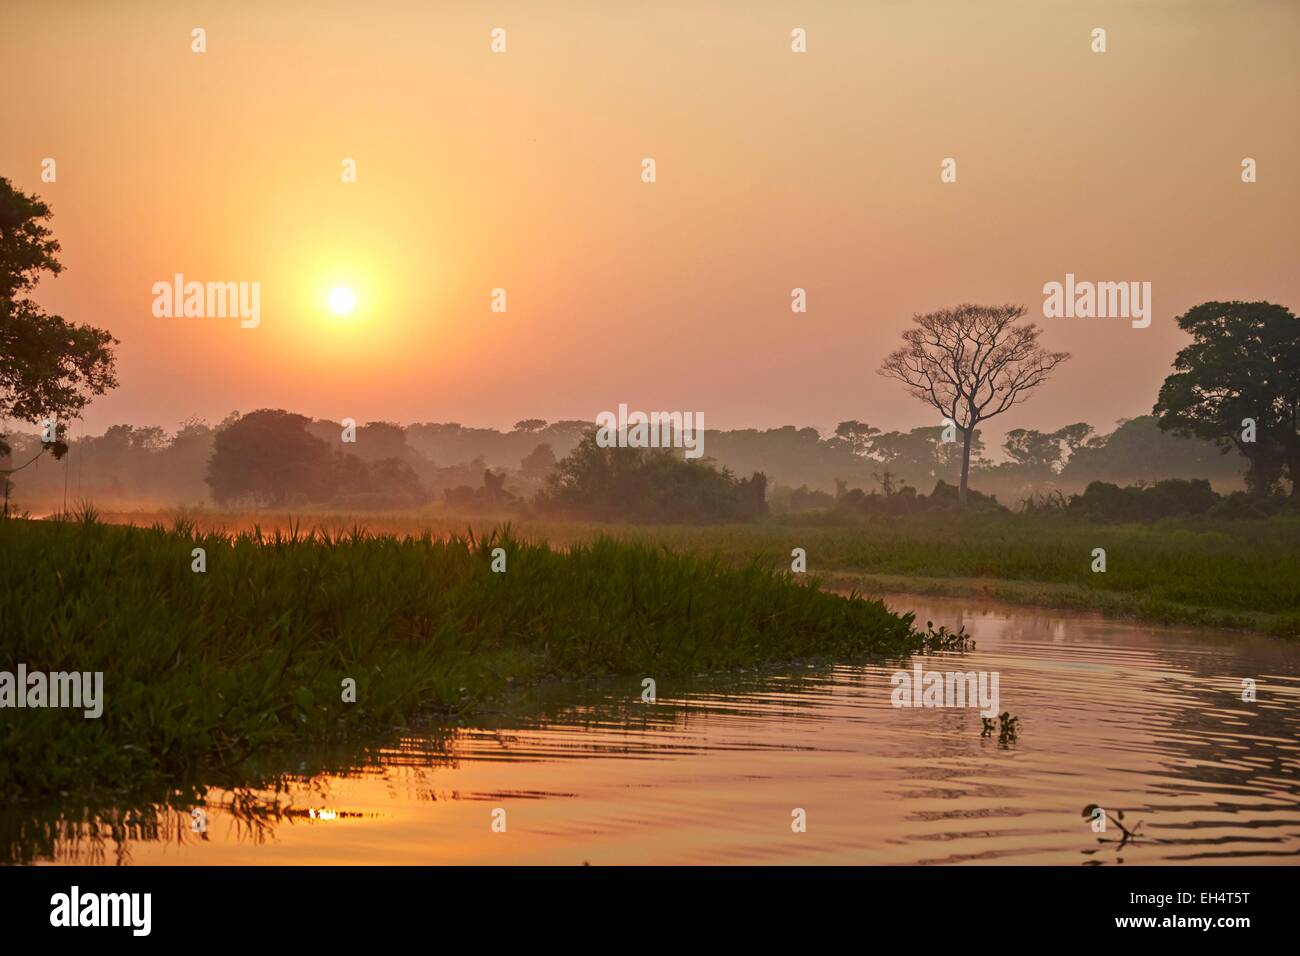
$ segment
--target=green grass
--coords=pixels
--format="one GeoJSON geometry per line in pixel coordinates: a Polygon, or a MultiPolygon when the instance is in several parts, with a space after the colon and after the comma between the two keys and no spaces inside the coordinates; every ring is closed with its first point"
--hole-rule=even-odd
{"type": "Polygon", "coordinates": [[[1167,520],[1143,525],[1084,524],[1060,517],[1008,515],[926,515],[833,526],[777,522],[723,529],[663,529],[653,537],[677,549],[718,553],[734,560],[760,559],[788,566],[790,549],[799,545],[807,550],[809,570],[828,575],[828,582],[878,593],[890,591],[989,597],[1017,603],[1085,609],[1161,623],[1248,628],[1289,638],[1300,638],[1300,518],[1282,517],[1264,521],[1167,520]],[[1106,549],[1106,572],[1092,572],[1093,548],[1106,549]]]}
{"type": "MultiPolygon", "coordinates": [[[[1086,610],[1155,623],[1249,629],[1292,639],[1300,638],[1300,517],[1278,516],[1267,520],[1167,519],[1149,524],[1100,524],[1054,515],[940,513],[869,519],[826,515],[774,518],[752,524],[705,527],[618,525],[516,518],[521,532],[560,547],[589,542],[602,535],[666,546],[676,551],[717,556],[735,566],[758,560],[774,568],[789,568],[791,548],[806,548],[810,571],[826,575],[828,584],[875,593],[899,592],[992,598],[1015,603],[1086,610]],[[1092,573],[1092,549],[1100,547],[1107,551],[1107,572],[1092,573]]],[[[434,513],[367,515],[366,526],[395,532],[448,534],[482,519],[434,513]]],[[[193,511],[186,516],[206,527],[250,527],[253,520],[277,520],[274,515],[238,515],[193,511]]],[[[310,520],[335,528],[352,519],[321,514],[310,520]]],[[[154,520],[154,515],[121,514],[114,520],[154,520]]]]}
{"type": "Polygon", "coordinates": [[[88,720],[78,710],[0,710],[0,800],[67,796],[87,801],[224,774],[277,750],[390,729],[418,713],[462,714],[513,684],[614,673],[656,678],[809,657],[898,656],[943,642],[875,602],[823,593],[760,561],[735,561],[598,536],[560,551],[495,532],[484,539],[376,536],[357,531],[321,538],[296,532],[224,536],[188,526],[137,528],[104,525],[88,517],[60,522],[2,521],[0,531],[0,670],[104,672],[104,714],[88,720]],[[507,554],[507,573],[492,573],[492,549],[501,547],[507,554]],[[206,548],[207,573],[191,571],[193,547],[206,548]],[[343,678],[356,680],[357,702],[342,702],[343,678]]]}

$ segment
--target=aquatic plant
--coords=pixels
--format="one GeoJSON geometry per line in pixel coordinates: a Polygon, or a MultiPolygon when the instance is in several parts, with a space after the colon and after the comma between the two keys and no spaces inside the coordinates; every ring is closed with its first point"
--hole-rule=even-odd
{"type": "MultiPolygon", "coordinates": [[[[1119,840],[1112,840],[1101,837],[1097,838],[1099,843],[1117,843],[1116,850],[1121,849],[1131,842],[1136,842],[1139,838],[1138,831],[1142,824],[1141,820],[1130,829],[1124,823],[1124,811],[1119,809],[1113,817],[1108,811],[1102,810],[1106,820],[1121,831],[1121,836],[1119,840]]],[[[1098,804],[1088,804],[1081,812],[1081,816],[1088,819],[1095,819],[1096,812],[1102,809],[1098,804]]]]}
{"type": "Polygon", "coordinates": [[[996,728],[998,732],[998,740],[1000,745],[1004,747],[1018,740],[1020,719],[1004,710],[996,720],[988,717],[981,717],[981,737],[990,737],[996,728]]]}
{"type": "Polygon", "coordinates": [[[286,746],[388,730],[417,714],[461,716],[507,689],[546,679],[622,674],[663,676],[733,669],[796,659],[907,655],[943,638],[915,630],[911,615],[895,615],[878,601],[834,595],[756,560],[737,566],[716,557],[675,553],[658,545],[601,538],[560,551],[518,538],[507,526],[482,535],[397,537],[350,531],[252,530],[233,535],[204,532],[188,521],[149,528],[107,526],[89,511],[57,521],[0,522],[0,670],[103,672],[103,717],[87,720],[80,711],[50,708],[6,709],[0,728],[0,800],[64,793],[86,798],[236,770],[250,758],[286,746]]]}

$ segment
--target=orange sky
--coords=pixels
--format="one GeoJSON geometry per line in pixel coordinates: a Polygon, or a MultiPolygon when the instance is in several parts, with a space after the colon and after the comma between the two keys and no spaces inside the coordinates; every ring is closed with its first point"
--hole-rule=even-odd
{"type": "Polygon", "coordinates": [[[66,271],[39,291],[49,309],[111,330],[119,339],[119,389],[86,410],[87,432],[118,421],[166,425],[272,405],[324,417],[508,426],[521,417],[590,419],[625,402],[633,408],[702,411],[708,427],[819,425],[854,417],[891,428],[936,423],[936,415],[873,372],[914,313],[966,301],[1023,302],[1046,330],[1043,343],[1076,356],[1032,401],[990,425],[990,432],[1145,414],[1183,338],[1171,318],[1207,298],[1269,299],[1300,310],[1300,122],[1300,2],[623,3],[534,0],[525,3],[5,2],[0,40],[0,174],[51,202],[66,271]],[[1079,279],[1151,281],[1156,318],[1145,331],[1121,321],[1041,319],[1044,282],[1079,279]],[[261,326],[242,330],[236,320],[153,317],[151,285],[179,271],[188,279],[261,282],[261,326]],[[362,305],[348,321],[331,316],[323,300],[335,284],[356,288],[362,305]],[[807,28],[809,53],[790,52],[791,28],[807,28]],[[807,288],[808,314],[790,312],[790,290],[807,288]],[[491,54],[489,30],[507,29],[507,54],[491,54]],[[957,158],[958,183],[940,183],[939,162],[957,158]],[[1090,30],[1107,28],[1108,53],[1091,53],[1090,30]],[[492,288],[507,289],[508,313],[489,311],[492,288]],[[1242,184],[1240,161],[1256,158],[1260,181],[1242,184]],[[357,159],[358,183],[341,183],[342,158],[357,159]],[[190,30],[207,29],[207,53],[190,52],[190,30]],[[641,183],[640,161],[655,158],[659,182],[641,183]],[[41,182],[42,158],[56,158],[58,182],[41,182]]]}

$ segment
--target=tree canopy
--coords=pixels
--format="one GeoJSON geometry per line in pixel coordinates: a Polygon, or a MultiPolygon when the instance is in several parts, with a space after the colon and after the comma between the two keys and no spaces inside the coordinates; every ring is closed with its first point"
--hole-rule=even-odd
{"type": "Polygon", "coordinates": [[[1234,301],[1201,303],[1178,318],[1178,327],[1191,334],[1194,340],[1176,355],[1173,372],[1163,383],[1154,410],[1161,428],[1176,434],[1214,440],[1227,452],[1235,447],[1250,462],[1246,481],[1252,493],[1262,496],[1274,492],[1284,475],[1290,480],[1292,496],[1300,490],[1300,322],[1288,309],[1271,303],[1234,301]]]}
{"type": "MultiPolygon", "coordinates": [[[[11,419],[32,423],[76,417],[92,397],[116,386],[113,348],[118,342],[106,331],[47,313],[28,297],[44,274],[56,275],[63,270],[58,258],[60,247],[46,224],[53,214],[45,202],[16,190],[8,179],[0,177],[0,420],[11,419]]],[[[9,446],[0,434],[0,455],[8,454],[9,446]]]]}
{"type": "Polygon", "coordinates": [[[964,504],[967,500],[973,435],[979,423],[997,415],[1024,401],[1070,354],[1049,351],[1037,344],[1040,331],[1035,324],[1015,325],[1027,311],[1020,305],[986,306],[966,304],[912,317],[915,327],[903,332],[904,346],[886,356],[878,373],[902,382],[910,395],[931,405],[963,434],[963,447],[958,499],[964,504]]]}
{"type": "Polygon", "coordinates": [[[536,504],[546,510],[602,520],[627,520],[639,522],[710,523],[751,520],[766,513],[766,477],[758,472],[749,479],[739,479],[726,469],[718,470],[705,461],[689,461],[667,449],[601,447],[592,432],[567,456],[558,462],[536,504]]]}

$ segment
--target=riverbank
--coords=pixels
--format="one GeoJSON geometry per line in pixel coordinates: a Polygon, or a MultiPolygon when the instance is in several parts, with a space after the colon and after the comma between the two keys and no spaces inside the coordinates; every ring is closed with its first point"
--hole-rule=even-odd
{"type": "MultiPolygon", "coordinates": [[[[543,681],[460,720],[414,725],[373,740],[277,755],[263,764],[267,782],[261,789],[213,787],[185,802],[84,808],[46,803],[0,808],[0,862],[239,865],[490,863],[627,865],[792,863],[912,865],[979,861],[992,864],[1097,865],[1283,864],[1296,859],[1300,830],[1291,810],[1300,803],[1300,645],[1239,633],[1137,626],[1084,613],[1018,608],[987,600],[894,596],[886,604],[968,632],[976,644],[960,656],[960,670],[1000,674],[1000,705],[1020,717],[1023,732],[1013,743],[982,735],[975,708],[895,708],[892,661],[807,662],[662,679],[654,706],[641,701],[638,677],[543,681]],[[1100,843],[1079,811],[1099,800],[1142,826],[1142,841],[1100,843]],[[807,809],[808,831],[791,835],[792,808],[807,809]],[[1255,700],[1242,700],[1244,677],[1257,683],[1255,700]],[[191,828],[196,808],[206,814],[206,833],[191,828]],[[509,823],[507,836],[491,830],[498,811],[509,823]]],[[[950,668],[956,660],[940,655],[927,669],[950,668]]]]}
{"type": "Polygon", "coordinates": [[[902,575],[869,575],[850,573],[831,573],[823,576],[828,589],[845,592],[852,590],[870,596],[904,594],[921,597],[966,598],[987,600],[1024,607],[1095,613],[1112,619],[1140,621],[1145,624],[1252,632],[1292,640],[1300,639],[1300,627],[1293,614],[1274,614],[1214,608],[1170,602],[1145,593],[1128,593],[1089,589],[1078,585],[982,578],[942,578],[902,575]]]}
{"type": "MultiPolygon", "coordinates": [[[[940,596],[984,597],[1022,605],[1085,610],[1156,624],[1242,629],[1300,640],[1300,517],[1280,516],[1265,520],[1168,519],[1144,524],[1103,524],[1050,515],[936,513],[874,519],[822,514],[775,516],[754,524],[699,527],[622,525],[554,521],[515,516],[458,516],[437,511],[425,514],[309,515],[300,521],[340,530],[357,524],[378,532],[445,535],[509,520],[520,536],[562,547],[586,543],[604,535],[702,555],[715,555],[735,567],[757,560],[774,569],[789,569],[794,547],[805,549],[808,572],[824,575],[834,587],[874,593],[907,592],[940,596]],[[1093,571],[1097,548],[1105,551],[1106,571],[1093,571]]],[[[204,528],[234,530],[287,527],[291,519],[270,513],[241,514],[188,510],[183,516],[204,528]]],[[[142,512],[107,515],[105,520],[141,524],[171,520],[175,513],[142,512]]]]}
{"type": "Polygon", "coordinates": [[[560,550],[509,535],[393,537],[357,531],[320,537],[299,531],[223,535],[180,524],[171,529],[111,526],[87,516],[70,521],[0,521],[0,659],[38,673],[103,674],[102,715],[88,719],[82,709],[37,707],[6,710],[0,744],[0,799],[11,800],[75,793],[89,800],[232,773],[251,758],[284,748],[390,730],[416,715],[469,713],[511,688],[547,679],[623,674],[654,680],[674,674],[726,670],[810,657],[899,656],[947,641],[947,635],[922,632],[878,602],[829,594],[758,561],[736,566],[718,557],[668,551],[649,542],[598,538],[560,550]]]}

